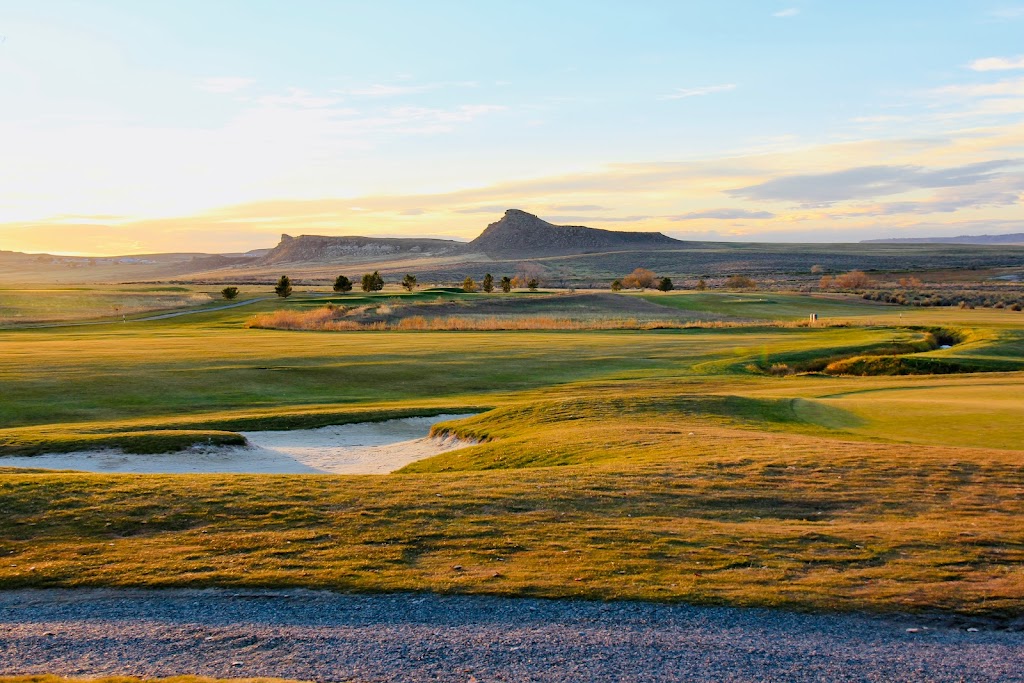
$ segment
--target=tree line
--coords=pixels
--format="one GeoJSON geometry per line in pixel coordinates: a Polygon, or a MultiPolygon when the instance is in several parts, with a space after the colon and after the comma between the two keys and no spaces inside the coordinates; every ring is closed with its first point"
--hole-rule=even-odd
{"type": "MultiPolygon", "coordinates": [[[[488,272],[479,283],[468,275],[464,280],[461,287],[464,292],[470,293],[480,291],[491,293],[498,289],[505,293],[522,287],[536,292],[540,285],[539,277],[528,274],[518,274],[512,277],[503,276],[498,280],[488,272]]],[[[644,289],[651,288],[666,292],[675,289],[670,277],[658,277],[653,271],[643,268],[637,268],[629,274],[612,282],[611,289],[616,292],[626,289],[644,289]]],[[[362,274],[359,284],[362,291],[368,293],[381,291],[386,283],[379,271],[362,274]]],[[[757,283],[749,277],[738,275],[728,277],[723,286],[727,289],[757,289],[757,283]]],[[[273,290],[281,298],[289,297],[293,291],[292,280],[286,275],[282,275],[273,290]]],[[[355,283],[344,275],[338,275],[333,282],[333,291],[343,294],[353,291],[355,283]]],[[[856,271],[845,276],[838,276],[828,281],[822,279],[821,288],[848,285],[847,278],[863,273],[856,271]]],[[[416,275],[407,274],[397,284],[410,293],[419,286],[416,275]]],[[[224,299],[233,300],[239,295],[238,287],[226,287],[221,292],[224,299]]],[[[696,290],[706,290],[708,286],[704,278],[700,278],[696,285],[696,290]]]]}
{"type": "MultiPolygon", "coordinates": [[[[528,279],[517,275],[512,277],[504,276],[497,283],[491,274],[487,273],[479,284],[472,277],[466,276],[461,288],[466,292],[474,292],[481,290],[491,294],[497,286],[503,293],[509,293],[512,289],[524,286],[535,292],[541,284],[535,276],[528,279]]],[[[371,273],[362,274],[359,287],[366,293],[381,291],[386,284],[382,275],[376,270],[371,273]]],[[[292,294],[293,290],[292,282],[289,276],[282,275],[273,289],[279,297],[286,298],[292,294]]],[[[338,275],[333,282],[333,291],[343,294],[353,290],[354,282],[344,275],[338,275]]],[[[418,287],[418,277],[407,273],[398,284],[410,293],[418,287]]],[[[238,287],[227,287],[221,291],[223,298],[230,300],[236,298],[239,292],[238,287]]]]}

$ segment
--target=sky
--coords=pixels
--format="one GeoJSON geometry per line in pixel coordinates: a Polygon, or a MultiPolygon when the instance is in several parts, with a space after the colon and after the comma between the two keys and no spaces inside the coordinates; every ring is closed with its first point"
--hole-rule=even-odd
{"type": "Polygon", "coordinates": [[[512,207],[554,222],[622,230],[657,230],[681,239],[840,242],[874,238],[1024,232],[1024,1],[685,0],[633,2],[546,0],[542,2],[242,0],[0,0],[0,250],[98,255],[188,251],[228,253],[273,246],[282,234],[422,236],[470,239],[512,207]]]}

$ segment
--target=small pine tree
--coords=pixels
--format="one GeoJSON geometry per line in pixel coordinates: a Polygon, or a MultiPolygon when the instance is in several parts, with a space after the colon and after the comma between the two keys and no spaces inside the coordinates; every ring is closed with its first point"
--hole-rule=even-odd
{"type": "Polygon", "coordinates": [[[374,292],[382,290],[384,286],[384,281],[378,270],[371,273],[363,274],[361,281],[361,287],[364,292],[374,292]]]}
{"type": "Polygon", "coordinates": [[[282,275],[274,289],[274,290],[278,297],[286,298],[291,295],[293,290],[290,279],[287,275],[282,275]]]}
{"type": "Polygon", "coordinates": [[[417,284],[417,280],[416,276],[410,274],[406,274],[401,283],[401,285],[406,291],[411,292],[416,288],[417,284]]]}
{"type": "Polygon", "coordinates": [[[340,293],[346,293],[351,291],[353,287],[352,283],[345,275],[338,275],[334,282],[333,291],[340,293]]]}
{"type": "Polygon", "coordinates": [[[622,291],[623,287],[621,280],[616,279],[611,282],[611,290],[615,292],[622,291]]]}
{"type": "Polygon", "coordinates": [[[226,300],[233,300],[238,297],[239,291],[238,287],[227,287],[221,290],[222,297],[226,300]]]}
{"type": "Polygon", "coordinates": [[[493,292],[494,288],[494,278],[490,273],[486,273],[484,277],[482,283],[482,288],[484,292],[489,293],[493,292]]]}
{"type": "Polygon", "coordinates": [[[500,283],[501,288],[504,293],[509,293],[512,288],[512,283],[511,279],[507,276],[502,276],[500,283]]]}
{"type": "Polygon", "coordinates": [[[527,287],[528,287],[530,291],[536,291],[539,285],[539,281],[535,278],[531,278],[527,283],[527,287]]]}
{"type": "Polygon", "coordinates": [[[464,281],[462,286],[463,290],[468,293],[475,292],[477,288],[475,281],[469,276],[467,276],[464,281]]]}
{"type": "Polygon", "coordinates": [[[658,282],[657,289],[664,292],[670,291],[674,289],[673,283],[670,278],[664,277],[658,282]]]}
{"type": "Polygon", "coordinates": [[[696,286],[696,290],[700,291],[704,291],[708,288],[706,282],[704,278],[700,278],[696,286]]]}

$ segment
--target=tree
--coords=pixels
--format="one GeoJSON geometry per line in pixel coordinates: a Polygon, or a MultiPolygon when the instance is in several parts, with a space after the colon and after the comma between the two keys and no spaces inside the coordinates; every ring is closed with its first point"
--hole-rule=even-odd
{"type": "Polygon", "coordinates": [[[290,279],[287,275],[282,275],[274,289],[275,292],[279,297],[286,298],[291,295],[293,290],[290,279]]]}
{"type": "Polygon", "coordinates": [[[859,270],[854,270],[847,273],[835,276],[834,282],[836,287],[844,289],[858,289],[866,287],[871,283],[871,279],[863,272],[859,270]]]}
{"type": "Polygon", "coordinates": [[[756,289],[757,285],[755,281],[749,277],[740,275],[732,275],[726,279],[725,286],[728,289],[756,289]]]}
{"type": "Polygon", "coordinates": [[[664,276],[659,282],[657,286],[657,290],[665,292],[673,290],[673,284],[670,278],[664,276]]]}
{"type": "Polygon", "coordinates": [[[361,287],[364,292],[374,292],[382,290],[384,286],[384,281],[378,270],[372,273],[363,274],[361,282],[361,287]]]}
{"type": "Polygon", "coordinates": [[[333,289],[335,292],[344,293],[350,292],[353,287],[352,283],[345,275],[338,275],[334,282],[333,289]]]}
{"type": "Polygon", "coordinates": [[[493,292],[494,288],[494,278],[490,273],[486,273],[483,279],[482,284],[482,288],[484,292],[489,293],[493,292]]]}
{"type": "Polygon", "coordinates": [[[222,297],[226,300],[232,300],[238,297],[239,291],[238,287],[227,287],[221,290],[222,297]]]}
{"type": "Polygon", "coordinates": [[[657,276],[654,272],[644,268],[636,268],[633,272],[623,278],[622,281],[623,286],[629,288],[641,289],[653,287],[657,276]]]}
{"type": "Polygon", "coordinates": [[[517,265],[516,276],[513,280],[513,286],[516,287],[528,286],[529,281],[533,279],[537,281],[539,285],[543,280],[546,270],[541,266],[533,262],[522,262],[517,265]],[[515,284],[517,279],[520,284],[515,284]]]}
{"type": "Polygon", "coordinates": [[[410,274],[406,274],[401,283],[401,285],[406,291],[411,292],[416,288],[417,284],[417,280],[416,276],[410,274]]]}
{"type": "Polygon", "coordinates": [[[829,275],[824,275],[820,278],[818,287],[821,289],[829,289],[834,286],[835,282],[834,278],[829,275]]]}
{"type": "Polygon", "coordinates": [[[696,286],[696,290],[701,291],[705,291],[707,288],[707,284],[704,278],[700,278],[696,286]]]}
{"type": "Polygon", "coordinates": [[[532,278],[527,282],[527,286],[530,291],[536,291],[539,285],[538,278],[532,278]]]}
{"type": "Polygon", "coordinates": [[[467,276],[464,281],[462,286],[463,290],[468,293],[475,292],[477,288],[475,281],[469,276],[467,276]]]}
{"type": "Polygon", "coordinates": [[[512,283],[511,279],[507,276],[503,276],[501,279],[501,288],[504,293],[509,293],[512,288],[512,283]]]}
{"type": "Polygon", "coordinates": [[[622,280],[616,279],[611,282],[611,290],[617,292],[621,291],[623,288],[622,280]]]}

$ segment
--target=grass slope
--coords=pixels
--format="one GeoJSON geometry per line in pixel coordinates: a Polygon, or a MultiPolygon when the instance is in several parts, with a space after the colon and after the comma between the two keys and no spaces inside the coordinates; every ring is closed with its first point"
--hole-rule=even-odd
{"type": "MultiPolygon", "coordinates": [[[[750,365],[775,359],[849,353],[876,345],[918,343],[927,332],[903,327],[693,329],[652,332],[548,332],[314,333],[242,329],[249,312],[230,310],[150,323],[0,333],[0,444],[8,452],[106,440],[107,445],[187,430],[223,433],[476,409],[483,413],[439,428],[485,440],[480,445],[418,462],[391,476],[103,475],[6,471],[0,478],[0,587],[85,586],[303,586],[363,591],[422,590],[559,597],[626,598],[819,609],[942,610],[1003,616],[1018,615],[1024,593],[1024,478],[1018,429],[1024,416],[1023,373],[890,377],[768,376],[750,372],[750,365]]],[[[970,332],[964,345],[924,354],[1021,360],[1021,331],[1012,313],[908,310],[905,324],[957,326],[970,332]]],[[[717,315],[738,306],[726,295],[701,303],[717,315]]],[[[256,311],[303,306],[302,301],[254,303],[256,311]]]]}

